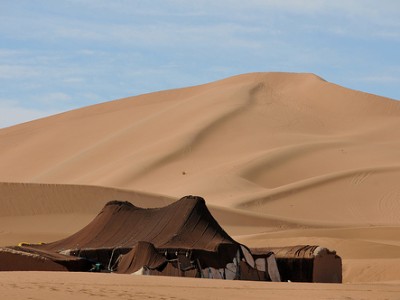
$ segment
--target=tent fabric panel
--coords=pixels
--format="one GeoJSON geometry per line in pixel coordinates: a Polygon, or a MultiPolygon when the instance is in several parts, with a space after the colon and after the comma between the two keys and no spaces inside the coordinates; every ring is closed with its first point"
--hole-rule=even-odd
{"type": "Polygon", "coordinates": [[[342,262],[340,257],[336,255],[325,253],[325,255],[320,255],[316,256],[314,260],[313,275],[313,282],[324,283],[342,283],[342,262]],[[329,272],[326,271],[329,270],[329,272]]]}
{"type": "Polygon", "coordinates": [[[61,254],[44,252],[26,247],[9,247],[5,248],[0,248],[0,271],[87,271],[91,269],[92,265],[89,261],[79,258],[66,256],[61,254]]]}
{"type": "Polygon", "coordinates": [[[193,269],[185,271],[181,270],[176,262],[168,262],[165,267],[164,269],[160,270],[156,269],[152,270],[149,270],[147,274],[149,275],[162,276],[186,277],[192,277],[190,278],[200,277],[197,269],[193,269]]]}
{"type": "Polygon", "coordinates": [[[240,267],[240,280],[260,281],[266,281],[267,279],[266,272],[260,271],[257,270],[248,265],[247,262],[243,261],[241,261],[239,265],[240,267]]]}
{"type": "Polygon", "coordinates": [[[71,249],[96,248],[115,248],[128,247],[132,248],[140,241],[150,242],[158,248],[164,247],[190,249],[194,248],[215,251],[220,243],[236,243],[220,226],[206,207],[204,199],[200,197],[187,196],[163,208],[144,209],[136,207],[128,202],[110,201],[102,210],[88,225],[76,233],[64,239],[38,247],[49,250],[60,251],[71,249]]]}
{"type": "Polygon", "coordinates": [[[116,263],[115,272],[118,273],[133,273],[139,270],[144,267],[153,270],[160,267],[167,262],[167,259],[163,256],[159,254],[152,244],[145,242],[140,242],[137,246],[127,253],[119,256],[116,263]]]}
{"type": "Polygon", "coordinates": [[[267,265],[267,270],[269,277],[270,280],[274,282],[281,282],[281,277],[276,259],[275,255],[274,254],[270,254],[266,259],[267,265]]]}

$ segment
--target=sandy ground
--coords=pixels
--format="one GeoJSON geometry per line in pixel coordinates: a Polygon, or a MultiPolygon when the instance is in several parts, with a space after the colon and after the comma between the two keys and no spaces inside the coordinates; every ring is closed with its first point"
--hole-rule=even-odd
{"type": "Polygon", "coordinates": [[[356,299],[374,300],[383,299],[399,300],[400,290],[400,285],[395,283],[377,284],[321,284],[254,282],[244,281],[230,281],[201,279],[162,277],[142,277],[130,275],[73,273],[19,272],[2,272],[0,276],[0,288],[3,299],[57,299],[61,300],[78,299],[203,299],[304,299],[343,299],[347,300],[356,299]]]}
{"type": "Polygon", "coordinates": [[[312,74],[258,73],[238,76],[200,86],[154,93],[113,101],[72,111],[0,130],[0,246],[25,242],[54,241],[73,233],[88,223],[108,200],[127,200],[141,207],[163,206],[185,195],[192,194],[204,197],[213,214],[225,229],[240,242],[253,246],[274,246],[304,244],[317,244],[336,250],[343,259],[344,285],[313,285],[181,280],[176,278],[146,278],[120,277],[121,283],[112,283],[116,276],[90,274],[6,273],[0,274],[1,293],[13,299],[25,298],[30,292],[32,299],[47,297],[67,298],[75,292],[79,298],[93,292],[96,297],[122,297],[185,298],[212,293],[219,297],[232,295],[252,299],[270,294],[279,299],[295,298],[336,299],[399,299],[400,265],[400,155],[400,103],[394,100],[350,90],[325,81],[312,74]]]}

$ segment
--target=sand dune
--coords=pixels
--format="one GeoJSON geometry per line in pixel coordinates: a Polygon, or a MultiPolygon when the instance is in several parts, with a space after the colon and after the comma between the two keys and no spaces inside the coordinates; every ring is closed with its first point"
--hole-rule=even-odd
{"type": "Polygon", "coordinates": [[[347,89],[328,82],[312,74],[268,73],[252,73],[233,77],[203,85],[142,95],[91,106],[0,130],[0,203],[0,244],[15,243],[23,239],[54,240],[70,234],[88,223],[106,202],[112,199],[127,200],[143,207],[162,206],[188,194],[200,195],[206,199],[218,221],[241,242],[256,246],[276,246],[301,243],[322,245],[336,250],[343,257],[345,282],[399,282],[400,188],[398,182],[400,172],[400,102],[386,98],[347,89]]]}
{"type": "MultiPolygon", "coordinates": [[[[222,206],[251,209],[256,204],[256,210],[277,212],[281,207],[273,211],[266,203],[275,198],[285,198],[301,189],[301,195],[295,194],[297,206],[308,206],[311,198],[323,202],[339,184],[341,192],[332,196],[337,207],[354,198],[370,203],[382,199],[376,204],[383,212],[368,220],[374,224],[399,222],[392,216],[386,217],[396,205],[396,195],[400,192],[393,181],[400,167],[400,159],[398,155],[400,131],[392,130],[400,125],[400,104],[393,100],[349,90],[327,82],[311,74],[258,73],[238,76],[201,86],[155,93],[109,102],[0,130],[0,182],[27,182],[95,185],[147,191],[177,198],[187,194],[203,194],[210,203],[222,206]],[[373,193],[366,185],[374,181],[385,182],[385,186],[375,188],[373,193]]],[[[351,213],[332,221],[366,224],[366,216],[351,213]]]]}

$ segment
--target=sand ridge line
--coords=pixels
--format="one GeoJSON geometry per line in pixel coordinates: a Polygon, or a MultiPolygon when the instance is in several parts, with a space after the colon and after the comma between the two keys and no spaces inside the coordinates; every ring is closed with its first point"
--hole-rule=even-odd
{"type": "Polygon", "coordinates": [[[264,199],[252,199],[246,202],[242,202],[235,207],[240,208],[248,208],[254,206],[258,206],[265,201],[275,201],[287,194],[295,193],[301,190],[311,188],[317,185],[323,184],[349,177],[351,178],[351,183],[355,185],[361,184],[362,182],[372,174],[376,174],[390,172],[395,172],[400,171],[400,165],[396,166],[390,165],[392,166],[380,166],[363,168],[350,170],[346,170],[329,174],[325,174],[311,178],[307,178],[298,182],[291,183],[281,187],[277,187],[265,192],[258,196],[264,199]]]}

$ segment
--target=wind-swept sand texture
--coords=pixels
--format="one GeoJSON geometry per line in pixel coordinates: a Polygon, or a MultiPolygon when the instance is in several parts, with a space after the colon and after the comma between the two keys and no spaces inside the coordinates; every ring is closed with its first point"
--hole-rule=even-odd
{"type": "Polygon", "coordinates": [[[153,278],[146,276],[107,274],[30,272],[0,272],[0,290],[4,299],[22,300],[29,299],[57,299],[61,300],[80,299],[114,299],[123,300],[128,299],[132,300],[153,299],[193,299],[197,300],[208,299],[292,299],[307,300],[334,299],[397,300],[400,293],[400,285],[376,284],[357,284],[351,285],[329,284],[317,284],[258,282],[165,277],[159,277],[153,278]]]}
{"type": "Polygon", "coordinates": [[[336,250],[343,259],[345,283],[381,282],[378,289],[387,287],[383,282],[400,283],[400,155],[400,103],[394,100],[350,90],[325,81],[313,74],[255,73],[242,75],[195,87],[158,92],[100,104],[0,130],[0,187],[0,245],[14,244],[20,241],[51,241],[67,236],[87,224],[108,200],[126,200],[143,207],[162,206],[188,194],[200,195],[205,198],[212,212],[223,227],[240,242],[253,246],[269,247],[300,244],[318,244],[336,250]]]}

